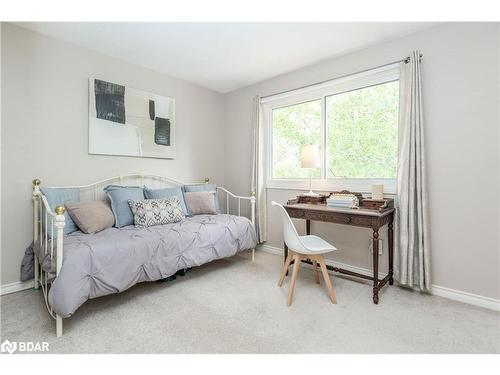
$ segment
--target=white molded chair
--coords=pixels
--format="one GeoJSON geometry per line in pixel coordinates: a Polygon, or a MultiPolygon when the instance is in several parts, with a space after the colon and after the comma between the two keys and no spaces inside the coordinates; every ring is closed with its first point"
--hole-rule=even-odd
{"type": "Polygon", "coordinates": [[[313,264],[313,271],[315,275],[316,284],[320,283],[317,267],[319,263],[328,292],[329,297],[332,303],[336,304],[336,296],[324,261],[323,254],[338,250],[333,246],[321,238],[313,235],[299,236],[288,214],[283,206],[272,200],[272,205],[278,208],[281,215],[283,226],[284,241],[289,248],[288,252],[278,285],[282,286],[289,267],[293,259],[294,263],[289,289],[287,305],[290,306],[292,302],[295,285],[301,261],[305,259],[310,259],[313,264]]]}

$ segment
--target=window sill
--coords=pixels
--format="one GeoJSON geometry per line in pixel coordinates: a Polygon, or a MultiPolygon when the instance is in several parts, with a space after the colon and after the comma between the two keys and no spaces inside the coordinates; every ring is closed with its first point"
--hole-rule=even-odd
{"type": "MultiPolygon", "coordinates": [[[[312,181],[312,190],[318,192],[328,192],[346,190],[371,195],[372,188],[372,184],[384,184],[384,194],[393,195],[396,193],[396,179],[339,179],[319,180],[317,179],[312,181]]],[[[267,180],[266,189],[283,190],[309,191],[309,180],[278,179],[267,180]]]]}

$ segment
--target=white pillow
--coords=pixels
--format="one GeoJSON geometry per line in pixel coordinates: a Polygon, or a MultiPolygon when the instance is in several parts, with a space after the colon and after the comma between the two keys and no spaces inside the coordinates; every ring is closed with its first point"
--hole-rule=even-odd
{"type": "Polygon", "coordinates": [[[171,198],[157,199],[149,199],[137,201],[135,200],[127,200],[134,217],[134,224],[136,228],[142,228],[178,222],[184,218],[181,209],[180,201],[178,197],[169,197],[171,198]]]}

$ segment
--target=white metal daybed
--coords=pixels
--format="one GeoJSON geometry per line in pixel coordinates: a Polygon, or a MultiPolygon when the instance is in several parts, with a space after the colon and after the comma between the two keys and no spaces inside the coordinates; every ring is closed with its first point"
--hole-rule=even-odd
{"type": "MultiPolygon", "coordinates": [[[[109,294],[122,292],[138,282],[158,280],[174,274],[180,269],[195,266],[235,254],[239,251],[252,250],[253,262],[256,242],[255,233],[255,196],[238,196],[221,187],[217,187],[218,197],[225,197],[225,214],[187,218],[175,226],[160,226],[143,229],[128,227],[107,229],[94,235],[84,234],[79,232],[65,236],[63,230],[65,226],[65,206],[57,206],[53,211],[40,188],[41,181],[36,178],[33,182],[33,238],[35,251],[34,262],[34,287],[42,290],[48,312],[56,321],[56,333],[59,338],[63,332],[63,318],[68,317],[86,300],[109,294]],[[250,220],[242,216],[242,201],[247,203],[247,207],[243,207],[249,214],[250,220]],[[236,206],[229,205],[236,200],[236,206]]],[[[188,185],[172,179],[151,174],[131,174],[111,178],[87,185],[58,187],[78,189],[80,193],[80,201],[102,200],[107,199],[102,187],[113,183],[144,185],[147,180],[150,188],[188,185]]]]}

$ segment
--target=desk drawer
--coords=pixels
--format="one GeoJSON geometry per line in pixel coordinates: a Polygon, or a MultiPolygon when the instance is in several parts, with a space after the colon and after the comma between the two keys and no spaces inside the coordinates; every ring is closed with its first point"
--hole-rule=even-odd
{"type": "Polygon", "coordinates": [[[376,226],[378,221],[377,217],[366,216],[347,213],[327,212],[320,210],[306,210],[290,208],[287,207],[286,209],[291,218],[294,218],[307,220],[328,222],[340,224],[357,226],[364,227],[370,227],[376,226]]]}

